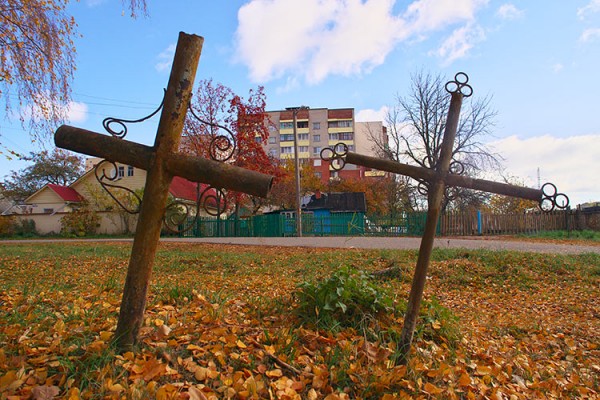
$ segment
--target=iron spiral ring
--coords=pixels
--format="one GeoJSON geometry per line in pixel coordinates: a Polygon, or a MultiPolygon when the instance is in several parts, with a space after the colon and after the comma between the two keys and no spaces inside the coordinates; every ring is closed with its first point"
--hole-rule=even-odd
{"type": "Polygon", "coordinates": [[[563,210],[568,208],[570,200],[569,200],[568,196],[563,193],[558,193],[557,189],[555,185],[551,183],[545,183],[541,188],[542,194],[542,198],[539,202],[539,206],[542,211],[546,212],[550,212],[556,209],[563,210]]]}
{"type": "Polygon", "coordinates": [[[467,74],[463,72],[458,72],[455,76],[453,80],[446,83],[445,88],[448,93],[459,93],[466,97],[470,97],[473,93],[473,89],[468,83],[469,78],[467,74]]]}
{"type": "Polygon", "coordinates": [[[344,168],[346,163],[345,158],[347,154],[349,149],[347,144],[341,142],[334,145],[336,146],[323,148],[320,153],[321,159],[325,161],[329,161],[332,169],[336,171],[340,171],[344,168]],[[337,150],[340,149],[340,151],[337,150]]]}

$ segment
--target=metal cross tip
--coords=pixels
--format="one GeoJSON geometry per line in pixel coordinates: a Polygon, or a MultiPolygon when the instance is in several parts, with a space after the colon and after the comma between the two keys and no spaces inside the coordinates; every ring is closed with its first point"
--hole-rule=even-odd
{"type": "Polygon", "coordinates": [[[563,210],[568,208],[570,202],[568,196],[562,193],[558,193],[555,185],[551,183],[545,183],[541,188],[542,194],[542,198],[539,203],[540,209],[545,212],[550,212],[556,209],[563,210]]]}
{"type": "Polygon", "coordinates": [[[349,149],[347,144],[341,142],[337,143],[332,149],[331,147],[323,148],[320,153],[320,156],[322,160],[330,162],[330,165],[333,170],[338,171],[344,168],[346,163],[345,161],[345,157],[347,154],[349,149]]]}
{"type": "Polygon", "coordinates": [[[465,97],[469,97],[473,94],[473,90],[471,86],[467,83],[469,79],[467,74],[463,72],[458,72],[455,76],[453,80],[446,83],[445,88],[448,93],[460,93],[465,97]]]}

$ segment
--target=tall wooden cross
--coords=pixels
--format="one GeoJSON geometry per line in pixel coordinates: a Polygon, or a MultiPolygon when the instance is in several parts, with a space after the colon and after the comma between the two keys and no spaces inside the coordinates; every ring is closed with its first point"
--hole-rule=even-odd
{"type": "Polygon", "coordinates": [[[215,187],[233,190],[264,197],[269,193],[273,177],[200,157],[187,156],[177,153],[192,90],[204,38],[180,32],[173,64],[165,96],[154,145],[150,147],[121,139],[64,125],[55,132],[55,144],[60,147],[111,161],[127,164],[148,171],[124,289],[114,341],[120,351],[130,350],[137,343],[139,330],[142,326],[148,288],[166,206],[169,186],[174,176],[181,176],[191,181],[209,184],[215,187]]]}
{"type": "Polygon", "coordinates": [[[439,216],[446,187],[455,186],[538,201],[541,208],[547,211],[557,208],[565,209],[568,205],[568,199],[566,195],[557,192],[555,186],[548,183],[540,189],[534,189],[480,179],[474,179],[451,172],[452,154],[463,98],[473,94],[465,73],[457,73],[454,80],[446,83],[446,89],[451,95],[451,99],[438,162],[434,169],[425,168],[348,152],[347,146],[342,143],[322,151],[321,156],[325,161],[330,161],[333,169],[338,170],[348,163],[408,176],[426,184],[428,199],[427,217],[409,297],[399,348],[402,360],[406,361],[410,350],[425,284],[439,216]]]}

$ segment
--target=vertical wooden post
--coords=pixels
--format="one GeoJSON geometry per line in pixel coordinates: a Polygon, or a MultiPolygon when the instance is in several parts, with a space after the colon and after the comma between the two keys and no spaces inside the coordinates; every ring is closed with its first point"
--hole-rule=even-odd
{"type": "Polygon", "coordinates": [[[169,186],[173,177],[166,168],[167,159],[177,151],[188,105],[190,100],[198,63],[203,43],[202,37],[180,33],[162,112],[155,141],[153,158],[149,168],[137,227],[134,239],[115,336],[115,344],[120,351],[130,350],[136,343],[139,331],[143,323],[143,317],[146,304],[147,293],[167,200],[169,186]]]}
{"type": "Polygon", "coordinates": [[[438,220],[444,195],[445,187],[444,179],[449,172],[454,142],[457,130],[463,94],[458,91],[452,93],[440,155],[436,169],[436,178],[430,184],[428,195],[428,209],[425,228],[420,246],[419,253],[410,293],[399,346],[400,360],[405,363],[408,358],[421,303],[428,269],[434,242],[438,220]]]}

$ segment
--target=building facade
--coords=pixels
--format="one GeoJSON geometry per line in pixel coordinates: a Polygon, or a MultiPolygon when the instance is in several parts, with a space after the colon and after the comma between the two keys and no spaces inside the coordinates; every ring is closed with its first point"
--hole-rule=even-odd
{"type": "MultiPolygon", "coordinates": [[[[322,181],[326,183],[331,179],[342,178],[351,178],[360,179],[366,176],[375,176],[384,175],[377,171],[372,171],[366,168],[348,164],[340,171],[334,171],[329,162],[321,159],[320,155],[322,150],[328,147],[332,148],[339,143],[345,143],[350,151],[368,155],[374,155],[374,144],[370,135],[376,135],[385,140],[387,136],[386,129],[381,122],[354,122],[354,108],[332,109],[323,108],[309,109],[300,108],[296,112],[296,128],[299,161],[302,165],[311,164],[322,181]]],[[[280,160],[294,159],[294,110],[282,110],[268,112],[270,119],[268,143],[263,143],[266,153],[280,160]]]]}

